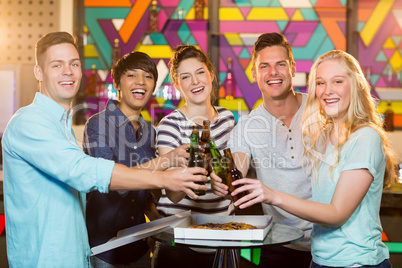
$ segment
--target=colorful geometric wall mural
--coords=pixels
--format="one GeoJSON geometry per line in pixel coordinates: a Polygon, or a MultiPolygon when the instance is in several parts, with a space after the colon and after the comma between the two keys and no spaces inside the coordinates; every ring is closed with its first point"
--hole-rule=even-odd
{"type": "MultiPolygon", "coordinates": [[[[250,62],[253,44],[259,35],[264,32],[281,32],[286,36],[293,49],[297,72],[308,74],[310,67],[319,55],[333,49],[346,50],[346,0],[221,0],[219,9],[220,39],[219,80],[223,82],[227,71],[227,58],[233,58],[232,67],[236,83],[235,99],[231,101],[220,100],[220,104],[234,111],[235,116],[253,109],[261,103],[261,93],[252,79],[250,62]]],[[[159,26],[159,33],[148,33],[148,22],[151,0],[85,0],[85,30],[87,38],[84,54],[86,74],[90,73],[91,65],[97,65],[99,80],[110,84],[111,52],[115,39],[119,39],[122,54],[135,50],[146,52],[154,59],[158,67],[160,79],[157,83],[161,90],[175,90],[167,86],[169,82],[168,62],[174,47],[184,43],[198,45],[203,51],[207,52],[208,7],[204,8],[204,20],[194,20],[193,0],[158,0],[159,26]]],[[[373,87],[402,87],[402,0],[358,0],[358,58],[369,80],[373,87]]],[[[149,103],[156,107],[168,110],[178,106],[183,101],[161,94],[149,103]]],[[[299,91],[306,91],[305,85],[295,87],[299,91]]],[[[157,114],[153,113],[145,116],[156,120],[157,114]]]]}

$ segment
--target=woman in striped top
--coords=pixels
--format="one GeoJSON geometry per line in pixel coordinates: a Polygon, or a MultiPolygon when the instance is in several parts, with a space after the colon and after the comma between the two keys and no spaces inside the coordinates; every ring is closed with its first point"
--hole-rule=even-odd
{"type": "MultiPolygon", "coordinates": [[[[159,154],[164,154],[183,144],[190,144],[190,135],[192,131],[192,126],[197,125],[202,129],[203,120],[210,120],[211,136],[220,150],[226,149],[228,135],[234,125],[234,115],[225,108],[213,106],[213,87],[212,83],[215,77],[211,63],[202,51],[191,45],[182,45],[177,47],[170,62],[170,72],[175,86],[183,93],[186,103],[181,107],[162,119],[157,128],[157,147],[159,154]]],[[[163,191],[157,207],[161,215],[167,216],[189,210],[194,214],[198,213],[221,216],[230,214],[233,208],[228,200],[213,194],[209,182],[209,189],[205,195],[196,200],[192,199],[182,192],[163,191]]],[[[154,267],[188,267],[187,263],[193,267],[211,267],[213,262],[214,254],[197,252],[185,247],[169,246],[158,243],[154,258],[154,267]]]]}

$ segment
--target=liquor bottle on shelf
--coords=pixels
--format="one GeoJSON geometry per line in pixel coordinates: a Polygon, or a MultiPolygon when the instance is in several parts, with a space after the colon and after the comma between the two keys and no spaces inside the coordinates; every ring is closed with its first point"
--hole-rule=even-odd
{"type": "Polygon", "coordinates": [[[204,8],[205,4],[204,0],[195,0],[193,5],[194,9],[195,19],[198,20],[203,20],[204,18],[204,8]]]}
{"type": "MultiPolygon", "coordinates": [[[[236,188],[241,187],[239,186],[233,186],[232,184],[235,180],[243,178],[243,176],[241,172],[236,168],[233,157],[231,153],[230,148],[226,148],[225,150],[224,148],[224,154],[226,158],[228,169],[226,179],[227,185],[229,189],[229,194],[233,192],[236,188]]],[[[233,198],[233,202],[235,202],[239,199],[244,196],[244,193],[240,193],[235,196],[231,197],[233,198]]],[[[235,210],[239,208],[235,206],[235,210]]]]}
{"type": "Polygon", "coordinates": [[[210,138],[210,121],[208,120],[203,120],[203,126],[201,136],[201,138],[199,142],[200,143],[200,147],[204,150],[202,154],[203,155],[206,166],[206,168],[208,172],[208,176],[209,176],[212,170],[210,163],[211,158],[211,154],[209,146],[208,141],[210,138]]]}
{"type": "Polygon", "coordinates": [[[224,87],[225,91],[226,99],[231,100],[234,98],[235,88],[235,81],[232,70],[232,59],[230,58],[228,58],[227,72],[226,77],[224,83],[224,87]]]}
{"type": "Polygon", "coordinates": [[[149,32],[158,32],[158,16],[157,5],[157,1],[155,0],[153,0],[151,9],[149,13],[149,32]]]}
{"type": "Polygon", "coordinates": [[[95,97],[97,94],[97,84],[96,65],[92,65],[91,68],[91,73],[88,77],[88,82],[85,91],[86,96],[95,97]]]}
{"type": "MultiPolygon", "coordinates": [[[[192,134],[190,136],[190,156],[188,162],[188,167],[201,167],[205,168],[205,164],[204,159],[201,155],[199,147],[199,130],[198,125],[194,125],[192,130],[192,134]]],[[[207,194],[205,190],[193,190],[195,194],[199,195],[199,196],[207,194]]],[[[197,182],[198,184],[205,185],[205,183],[201,182],[197,182]]]]}
{"type": "Polygon", "coordinates": [[[114,47],[112,49],[111,62],[112,68],[116,62],[120,59],[121,55],[121,49],[119,45],[119,39],[114,39],[114,47]]]}
{"type": "Polygon", "coordinates": [[[218,149],[213,139],[209,139],[209,141],[208,142],[211,154],[211,164],[214,171],[222,180],[223,183],[227,185],[226,179],[227,173],[228,172],[226,163],[223,158],[218,149]]]}
{"type": "Polygon", "coordinates": [[[384,113],[384,117],[383,128],[387,131],[393,131],[394,129],[394,113],[391,107],[391,101],[388,101],[387,104],[387,109],[384,113]]]}

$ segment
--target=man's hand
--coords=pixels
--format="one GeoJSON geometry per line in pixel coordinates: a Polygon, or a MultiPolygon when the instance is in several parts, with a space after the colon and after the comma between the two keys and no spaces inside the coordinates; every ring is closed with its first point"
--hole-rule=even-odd
{"type": "Polygon", "coordinates": [[[212,188],[213,193],[218,196],[224,197],[228,195],[229,194],[228,190],[228,186],[223,183],[221,178],[213,171],[210,175],[212,188]]]}
{"type": "Polygon", "coordinates": [[[194,199],[199,199],[199,196],[194,193],[193,190],[206,190],[209,188],[205,185],[200,185],[195,182],[205,182],[208,180],[207,176],[207,172],[204,168],[198,167],[194,167],[192,168],[182,168],[174,169],[162,172],[161,173],[162,177],[163,175],[164,186],[163,188],[173,191],[181,191],[185,193],[194,199]]]}
{"type": "Polygon", "coordinates": [[[190,145],[191,144],[184,144],[174,149],[163,155],[161,156],[163,157],[167,157],[169,161],[169,167],[183,167],[187,166],[188,160],[190,156],[189,152],[187,150],[189,149],[190,145]]]}

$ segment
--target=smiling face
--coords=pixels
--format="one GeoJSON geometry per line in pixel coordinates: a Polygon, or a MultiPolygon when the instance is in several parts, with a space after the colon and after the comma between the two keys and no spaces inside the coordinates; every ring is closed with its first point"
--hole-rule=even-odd
{"type": "Polygon", "coordinates": [[[52,99],[68,111],[69,111],[71,102],[79,89],[80,83],[82,76],[81,65],[78,52],[74,45],[67,43],[61,43],[63,44],[54,45],[48,48],[41,58],[40,65],[36,65],[34,68],[35,77],[40,83],[40,92],[46,96],[52,99]]]}
{"type": "Polygon", "coordinates": [[[271,46],[263,49],[259,52],[256,58],[255,65],[252,70],[254,81],[256,81],[262,93],[264,99],[268,99],[277,100],[284,99],[292,93],[292,79],[295,75],[295,66],[291,66],[288,54],[286,48],[279,46],[271,46]]]}
{"type": "Polygon", "coordinates": [[[180,62],[180,63],[177,69],[177,78],[175,86],[183,93],[187,103],[199,104],[206,102],[210,103],[210,96],[212,89],[213,74],[210,73],[206,65],[197,58],[189,58],[180,62]]]}
{"type": "Polygon", "coordinates": [[[135,69],[131,70],[128,70],[121,76],[119,86],[115,85],[117,89],[121,92],[121,97],[118,106],[127,117],[134,114],[138,114],[145,105],[151,96],[153,92],[155,87],[155,83],[154,76],[149,72],[147,72],[141,69],[135,69]]]}
{"type": "Polygon", "coordinates": [[[331,117],[335,121],[341,121],[345,119],[351,100],[351,80],[345,68],[341,65],[340,60],[328,60],[318,64],[316,76],[316,89],[315,94],[321,106],[324,110],[327,116],[331,117]]]}

